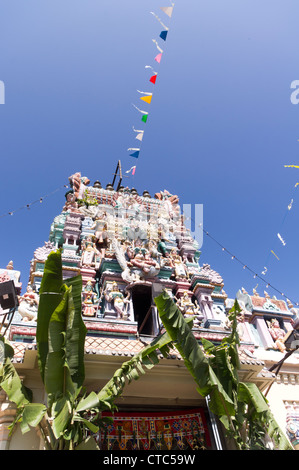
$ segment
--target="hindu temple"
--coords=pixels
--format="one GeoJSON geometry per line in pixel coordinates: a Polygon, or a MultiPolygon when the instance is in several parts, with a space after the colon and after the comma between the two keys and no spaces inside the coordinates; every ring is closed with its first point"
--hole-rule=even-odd
{"type": "MultiPolygon", "coordinates": [[[[163,326],[153,299],[157,285],[166,289],[184,316],[194,316],[193,332],[198,341],[205,338],[216,344],[231,332],[227,314],[235,300],[227,297],[222,276],[208,264],[201,264],[199,245],[186,226],[180,207],[179,198],[164,189],[151,196],[146,189],[140,194],[133,188],[103,184],[97,180],[92,184],[89,179],[78,172],[69,177],[70,189],[66,192],[60,212],[51,223],[48,240],[34,251],[30,266],[29,285],[21,285],[19,271],[15,270],[12,262],[0,271],[0,285],[13,280],[18,301],[8,328],[9,338],[15,349],[14,365],[38,398],[42,396],[42,385],[38,376],[35,340],[39,293],[45,262],[51,251],[61,249],[64,277],[69,278],[81,273],[83,283],[82,296],[82,314],[87,330],[85,350],[86,362],[86,387],[98,390],[126,358],[133,356],[162,331],[163,326]]],[[[159,364],[139,380],[128,386],[118,404],[119,410],[114,417],[115,425],[98,435],[98,443],[105,449],[132,449],[133,437],[138,449],[169,449],[222,449],[229,448],[219,424],[209,409],[208,401],[199,396],[193,381],[177,351],[173,350],[167,359],[162,358],[159,364]]],[[[292,329],[299,312],[287,301],[271,297],[266,291],[261,295],[255,290],[251,295],[242,287],[235,295],[242,309],[238,324],[241,345],[239,349],[242,379],[256,384],[262,392],[269,391],[267,397],[276,416],[294,448],[299,448],[299,356],[293,353],[277,374],[268,370],[281,359],[286,349],[284,338],[292,329]]],[[[0,449],[17,449],[25,446],[39,450],[41,443],[38,434],[33,432],[25,440],[18,434],[9,437],[7,427],[14,417],[14,410],[2,391],[0,397],[0,449]]]]}

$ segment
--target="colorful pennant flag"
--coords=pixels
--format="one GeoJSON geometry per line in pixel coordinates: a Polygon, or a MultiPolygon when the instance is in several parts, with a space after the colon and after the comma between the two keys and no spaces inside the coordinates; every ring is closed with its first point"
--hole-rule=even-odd
{"type": "Polygon", "coordinates": [[[165,14],[171,18],[173,11],[173,7],[160,7],[160,8],[165,14]]]}
{"type": "Polygon", "coordinates": [[[139,90],[137,90],[138,93],[146,95],[144,96],[139,98],[142,100],[148,103],[151,103],[152,97],[152,93],[147,92],[143,92],[139,90]]]}
{"type": "Polygon", "coordinates": [[[141,148],[129,148],[128,151],[133,151],[133,153],[129,155],[135,158],[138,158],[139,157],[140,149],[141,148]]]}
{"type": "Polygon", "coordinates": [[[152,99],[152,95],[147,95],[149,96],[140,97],[140,99],[150,104],[152,99]]]}
{"type": "Polygon", "coordinates": [[[167,36],[168,32],[166,29],[165,31],[163,31],[161,32],[159,37],[163,40],[166,41],[167,36]]]}
{"type": "Polygon", "coordinates": [[[136,132],[137,134],[135,138],[140,141],[142,141],[143,140],[144,130],[136,130],[133,125],[133,129],[135,133],[136,132]]]}
{"type": "MultiPolygon", "coordinates": [[[[159,22],[163,29],[160,33],[159,38],[164,41],[166,41],[169,29],[163,22],[154,12],[150,12],[157,20],[159,22]]],[[[157,39],[151,39],[156,46],[158,53],[154,58],[155,61],[160,64],[162,58],[163,50],[158,43],[157,39]]],[[[136,90],[143,95],[139,99],[149,104],[151,103],[152,99],[153,93],[148,92],[144,92],[136,90]]],[[[171,7],[161,7],[161,9],[170,19],[173,13],[174,2],[170,1],[171,7]]],[[[149,79],[150,83],[156,85],[157,76],[157,72],[154,71],[152,66],[147,65],[145,68],[149,68],[153,71],[149,79]]],[[[134,107],[142,114],[141,121],[146,124],[148,117],[148,112],[140,109],[133,104],[134,107]]],[[[144,130],[137,130],[133,128],[136,133],[135,138],[140,142],[142,142],[144,135],[144,130]]],[[[134,152],[129,155],[137,159],[139,156],[140,148],[129,148],[128,151],[134,152]]],[[[134,168],[135,173],[135,167],[130,168],[134,168]]]]}
{"type": "Polygon", "coordinates": [[[139,151],[137,151],[132,154],[130,154],[131,157],[138,158],[139,156],[139,151]]]}
{"type": "Polygon", "coordinates": [[[157,75],[154,75],[150,77],[149,81],[154,84],[156,83],[156,81],[157,75]]]}

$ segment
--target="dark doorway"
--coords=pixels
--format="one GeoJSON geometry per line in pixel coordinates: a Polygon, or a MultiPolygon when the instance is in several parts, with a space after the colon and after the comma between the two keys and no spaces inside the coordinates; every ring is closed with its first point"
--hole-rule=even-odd
{"type": "Polygon", "coordinates": [[[132,290],[132,297],[134,313],[134,319],[138,324],[138,332],[142,335],[154,335],[155,329],[153,311],[155,309],[151,309],[152,301],[152,291],[151,286],[143,285],[135,285],[132,290]]]}

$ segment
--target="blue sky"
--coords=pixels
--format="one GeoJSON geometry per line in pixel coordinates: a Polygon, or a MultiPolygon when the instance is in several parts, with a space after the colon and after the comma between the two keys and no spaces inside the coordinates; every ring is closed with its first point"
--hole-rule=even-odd
{"type": "MultiPolygon", "coordinates": [[[[98,178],[103,186],[111,181],[118,159],[126,171],[137,163],[136,175],[125,182],[141,192],[146,188],[151,194],[164,189],[179,195],[181,204],[203,204],[205,229],[218,241],[259,275],[267,264],[268,274],[262,277],[292,300],[299,301],[298,198],[294,185],[299,181],[299,169],[283,168],[285,164],[299,164],[299,106],[291,103],[291,83],[299,78],[299,63],[297,50],[299,5],[296,0],[176,0],[171,21],[159,8],[171,5],[168,0],[113,0],[42,0],[0,0],[0,79],[5,85],[5,104],[0,106],[0,142],[1,164],[0,207],[1,241],[0,266],[4,267],[13,259],[15,269],[21,270],[23,286],[27,286],[30,261],[34,250],[48,240],[51,222],[62,210],[68,177],[78,170],[93,182],[98,178]],[[152,39],[159,39],[161,26],[151,13],[155,12],[169,28],[167,42],[158,41],[164,52],[160,65],[153,61],[157,51],[152,39]],[[137,147],[133,127],[145,130],[139,160],[131,158],[126,148],[137,147]],[[137,89],[154,93],[151,105],[142,104],[137,89]],[[144,126],[132,104],[149,111],[148,121],[144,126]],[[159,74],[154,88],[149,82],[150,72],[145,65],[152,65],[159,74]],[[54,191],[61,189],[28,209],[16,210],[54,191]],[[287,245],[280,243],[276,233],[281,234],[287,245]],[[286,210],[291,199],[295,200],[291,210],[286,210]],[[4,215],[15,210],[14,216],[4,215]],[[269,251],[274,250],[279,260],[269,251]]],[[[212,240],[205,235],[200,263],[208,263],[223,276],[227,294],[233,297],[243,285],[250,293],[257,284],[260,294],[266,289],[271,295],[279,295],[229,256],[212,240]]]]}

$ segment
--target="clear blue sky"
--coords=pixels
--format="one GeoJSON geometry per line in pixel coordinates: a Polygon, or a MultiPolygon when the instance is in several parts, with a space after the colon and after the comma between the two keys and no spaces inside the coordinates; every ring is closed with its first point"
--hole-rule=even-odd
{"type": "MultiPolygon", "coordinates": [[[[284,164],[299,164],[299,106],[291,103],[291,82],[299,79],[298,29],[299,5],[297,0],[176,0],[171,22],[159,7],[170,6],[169,0],[47,0],[0,0],[0,79],[5,85],[5,104],[0,106],[0,142],[1,162],[0,215],[13,211],[67,184],[69,174],[79,171],[93,181],[98,179],[105,185],[110,182],[118,159],[125,170],[137,163],[135,178],[125,181],[140,192],[146,189],[152,194],[163,189],[179,195],[181,203],[204,205],[204,228],[217,240],[260,275],[267,262],[267,280],[293,300],[299,300],[299,253],[298,196],[293,186],[299,181],[299,170],[284,168],[284,164]],[[158,41],[164,52],[160,65],[153,61],[157,51],[152,39],[159,39],[161,27],[150,11],[154,12],[170,27],[167,42],[158,41]],[[137,90],[154,91],[148,121],[142,128],[140,114],[133,108],[132,103],[145,110],[137,90]],[[138,161],[130,157],[127,148],[138,147],[132,127],[146,129],[138,161]],[[145,65],[152,65],[158,73],[156,85],[152,88],[145,65]],[[286,247],[277,238],[279,231],[286,242],[286,247]],[[292,211],[286,211],[292,197],[294,201],[292,211]],[[279,260],[269,253],[272,248],[279,260]]],[[[51,222],[63,207],[65,190],[63,189],[39,203],[0,219],[1,235],[0,267],[5,267],[12,258],[15,269],[21,270],[24,289],[28,282],[29,264],[35,250],[48,239],[51,222]]],[[[208,263],[224,277],[226,293],[233,297],[242,285],[250,292],[258,284],[258,291],[262,293],[266,286],[220,249],[215,242],[205,236],[200,263],[208,263]]],[[[278,293],[267,289],[271,295],[278,293]]]]}

